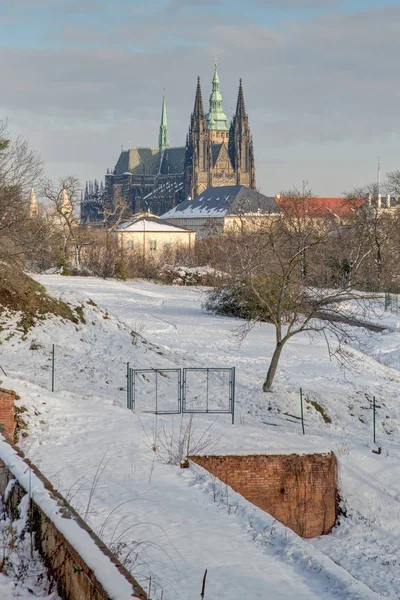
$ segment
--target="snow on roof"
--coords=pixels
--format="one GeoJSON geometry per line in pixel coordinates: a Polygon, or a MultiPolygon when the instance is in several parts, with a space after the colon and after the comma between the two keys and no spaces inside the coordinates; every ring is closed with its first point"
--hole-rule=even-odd
{"type": "Polygon", "coordinates": [[[178,233],[189,232],[189,230],[169,223],[156,217],[142,217],[134,220],[121,223],[119,227],[115,231],[120,232],[173,232],[178,233]]]}
{"type": "Polygon", "coordinates": [[[245,186],[237,185],[239,186],[229,186],[213,187],[209,188],[192,200],[187,200],[181,203],[166,213],[161,218],[168,219],[207,218],[222,218],[228,215],[235,216],[239,215],[272,214],[278,214],[279,210],[274,197],[268,197],[260,193],[245,186]]]}

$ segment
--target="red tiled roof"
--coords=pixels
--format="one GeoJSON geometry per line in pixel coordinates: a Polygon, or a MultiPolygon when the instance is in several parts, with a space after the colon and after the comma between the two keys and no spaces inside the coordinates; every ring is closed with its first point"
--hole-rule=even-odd
{"type": "Polygon", "coordinates": [[[306,199],[298,199],[280,196],[276,196],[276,201],[282,213],[294,216],[298,216],[307,215],[315,217],[348,217],[355,214],[366,200],[361,198],[355,199],[351,199],[340,197],[331,197],[327,198],[317,197],[306,199]]]}

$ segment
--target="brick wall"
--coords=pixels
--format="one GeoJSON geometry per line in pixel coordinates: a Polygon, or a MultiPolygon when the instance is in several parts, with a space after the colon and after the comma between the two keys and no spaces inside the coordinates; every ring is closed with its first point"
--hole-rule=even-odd
{"type": "Polygon", "coordinates": [[[329,533],[335,523],[337,516],[337,462],[334,453],[323,455],[318,454],[308,455],[271,455],[235,456],[190,456],[192,461],[202,466],[251,502],[268,513],[303,537],[310,538],[329,533]]]}
{"type": "Polygon", "coordinates": [[[0,423],[4,428],[7,434],[12,440],[14,439],[15,425],[15,418],[14,403],[16,396],[15,392],[8,390],[0,388],[0,423]]]}

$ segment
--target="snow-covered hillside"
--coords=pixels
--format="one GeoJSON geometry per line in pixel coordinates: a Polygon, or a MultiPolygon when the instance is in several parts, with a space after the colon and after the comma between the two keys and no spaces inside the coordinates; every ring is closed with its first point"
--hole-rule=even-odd
{"type": "Polygon", "coordinates": [[[364,330],[357,331],[360,343],[348,348],[353,370],[342,370],[329,356],[322,338],[295,337],[283,352],[273,394],[263,394],[260,390],[273,347],[273,328],[261,323],[240,346],[233,333],[237,321],[204,313],[201,309],[201,288],[177,288],[141,282],[121,282],[42,275],[39,279],[52,293],[84,306],[86,324],[61,323],[55,319],[40,322],[24,339],[1,332],[0,364],[7,376],[1,375],[2,385],[17,390],[27,411],[28,435],[22,442],[24,451],[87,518],[90,524],[123,556],[144,585],[151,572],[157,591],[152,596],[185,600],[199,597],[204,569],[208,569],[206,597],[233,600],[247,598],[400,598],[400,569],[398,563],[400,544],[400,411],[398,406],[400,333],[396,331],[397,318],[385,316],[393,331],[366,337],[364,330]],[[181,417],[130,413],[125,407],[126,361],[137,367],[235,366],[237,370],[237,422],[232,426],[228,415],[193,417],[198,436],[207,429],[216,449],[222,452],[296,452],[335,451],[339,459],[344,511],[347,515],[331,535],[309,542],[301,540],[225,487],[215,490],[215,483],[194,467],[186,471],[163,463],[163,457],[151,450],[156,436],[176,436],[181,417]],[[377,444],[383,448],[381,454],[372,453],[372,398],[375,394],[377,407],[377,444]],[[304,388],[306,436],[301,435],[298,387],[304,388]],[[55,393],[51,392],[51,344],[56,346],[55,393]],[[101,475],[96,486],[92,485],[98,467],[101,475]],[[387,366],[375,360],[390,355],[387,366]]]}

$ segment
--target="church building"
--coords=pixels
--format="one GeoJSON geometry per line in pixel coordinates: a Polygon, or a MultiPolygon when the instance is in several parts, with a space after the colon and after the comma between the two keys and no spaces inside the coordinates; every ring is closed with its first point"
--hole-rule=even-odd
{"type": "Polygon", "coordinates": [[[165,96],[163,99],[157,148],[133,147],[127,150],[122,149],[115,168],[107,171],[105,178],[105,187],[89,184],[82,199],[82,222],[94,222],[101,219],[101,206],[111,205],[117,197],[123,197],[131,207],[133,213],[148,211],[161,215],[188,198],[193,198],[209,187],[244,185],[252,189],[256,188],[254,151],[244,99],[242,81],[240,80],[237,100],[236,111],[230,124],[223,110],[219,76],[215,63],[208,113],[204,112],[200,78],[198,78],[193,112],[190,119],[190,124],[185,147],[170,147],[165,96]]]}

